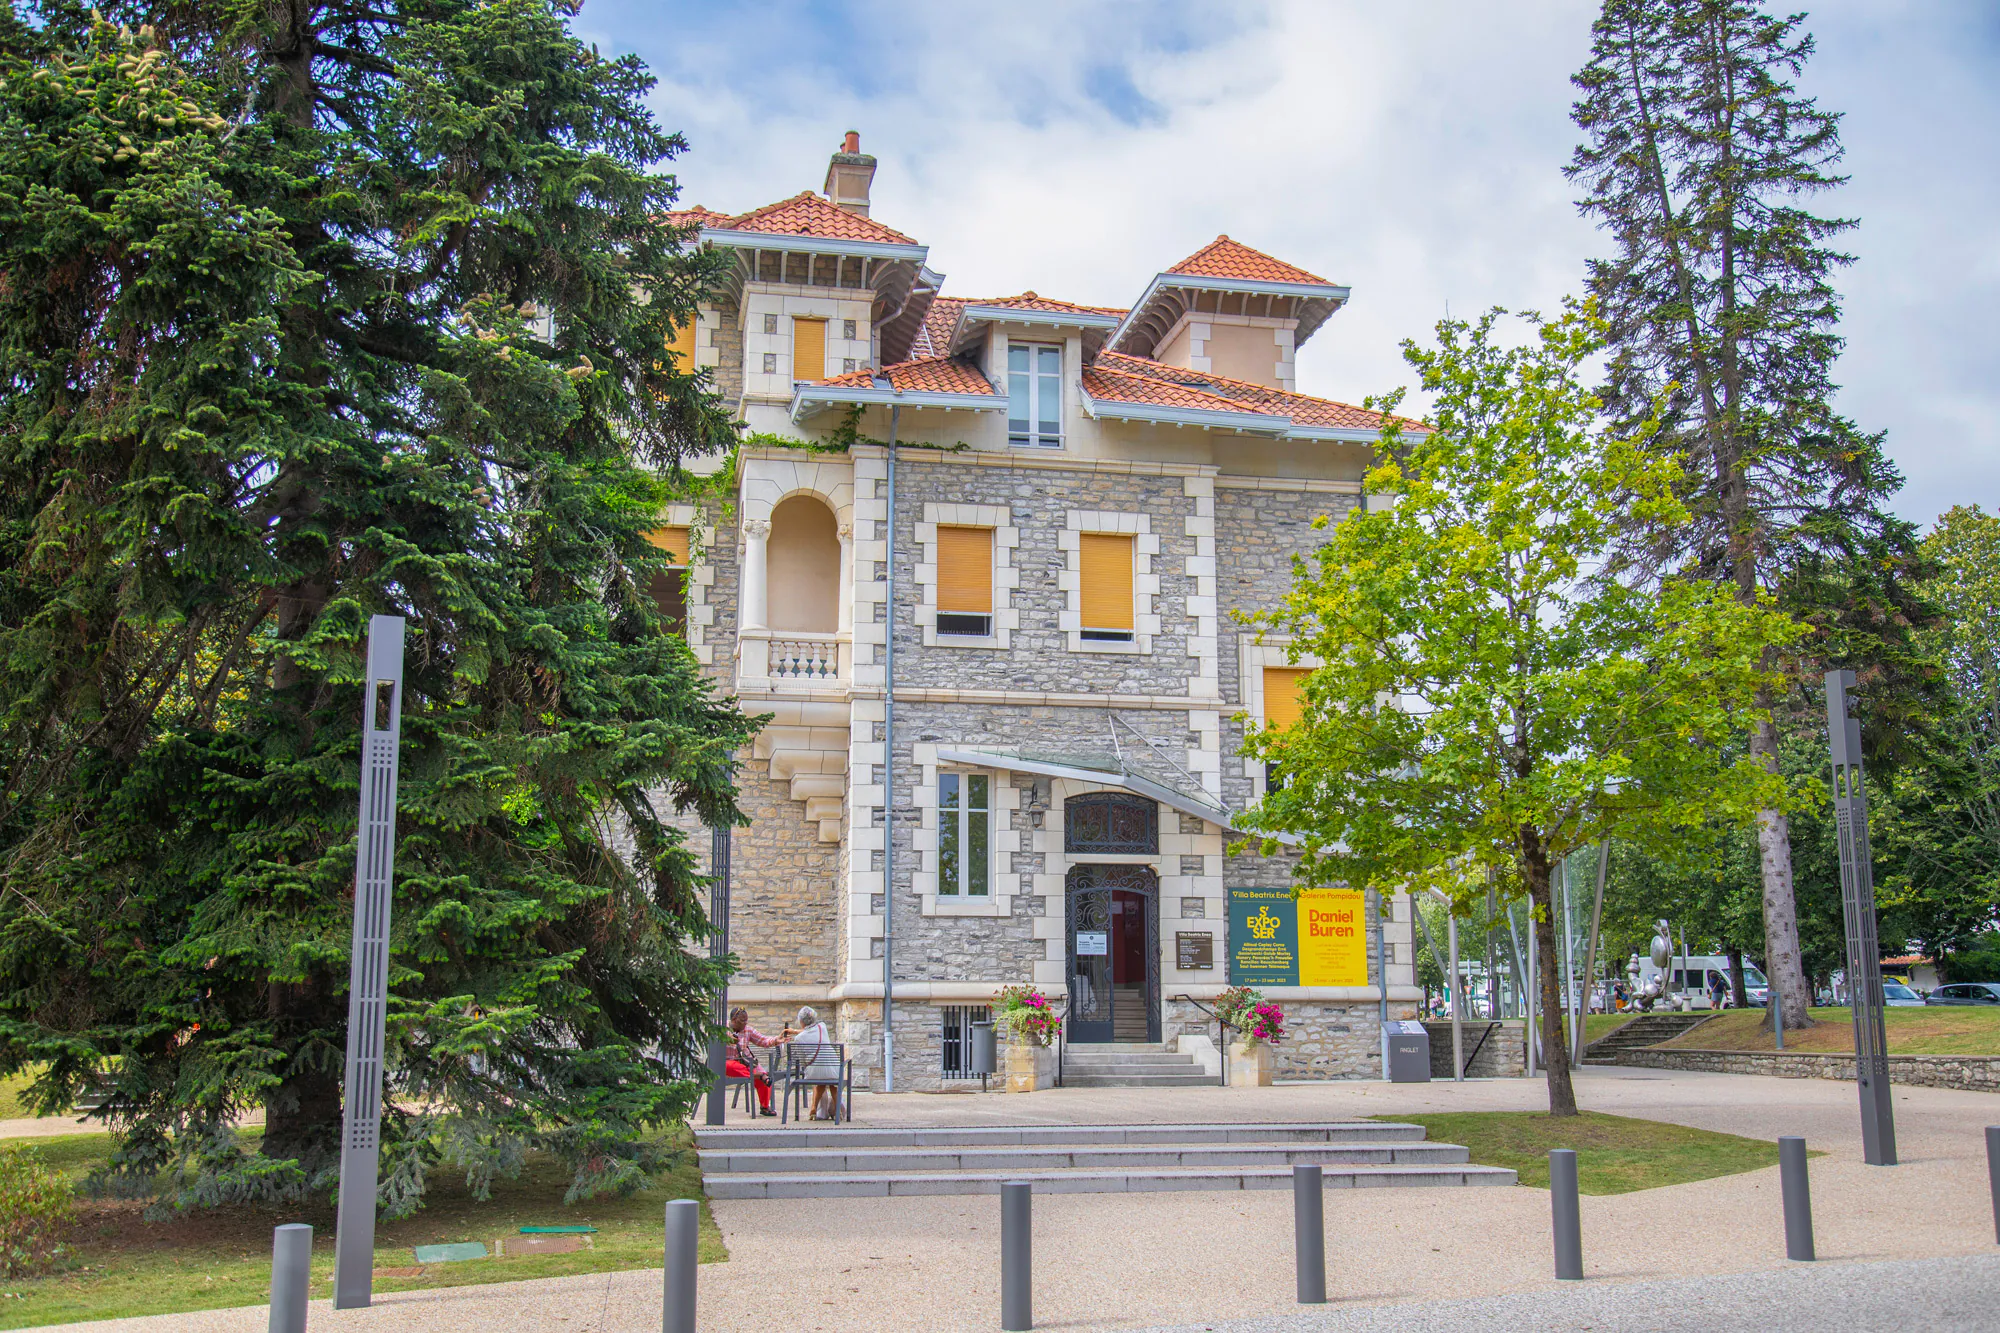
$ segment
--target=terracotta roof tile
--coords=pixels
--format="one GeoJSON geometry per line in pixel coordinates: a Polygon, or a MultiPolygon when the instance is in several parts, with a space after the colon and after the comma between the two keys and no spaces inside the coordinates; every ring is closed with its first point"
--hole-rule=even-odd
{"type": "MultiPolygon", "coordinates": [[[[1378,430],[1384,415],[1360,407],[1271,388],[1251,382],[1163,364],[1149,359],[1106,351],[1100,354],[1095,368],[1118,376],[1121,389],[1132,380],[1149,380],[1198,394],[1209,404],[1185,403],[1189,406],[1221,404],[1220,410],[1246,411],[1290,418],[1295,424],[1339,429],[1378,430]]],[[[1406,429],[1428,430],[1422,422],[1408,418],[1397,418],[1406,429]]],[[[1134,397],[1113,393],[1130,401],[1168,402],[1164,398],[1134,397]]]]}
{"type": "Polygon", "coordinates": [[[893,388],[908,392],[957,393],[995,396],[994,388],[977,368],[965,360],[940,355],[894,364],[879,371],[863,370],[830,378],[822,383],[826,386],[861,388],[874,387],[874,377],[880,375],[888,378],[893,388]]]}
{"type": "Polygon", "coordinates": [[[911,355],[912,360],[949,353],[949,342],[960,312],[969,302],[962,299],[939,296],[934,298],[926,314],[923,325],[913,341],[911,355]]]}
{"type": "Polygon", "coordinates": [[[1324,279],[1302,269],[1235,241],[1225,234],[1166,271],[1174,274],[1333,286],[1324,279]]]}
{"type": "Polygon", "coordinates": [[[1239,413],[1246,410],[1244,406],[1219,396],[1158,379],[1107,366],[1101,360],[1082,373],[1083,389],[1093,398],[1108,401],[1132,402],[1187,409],[1239,413]]]}
{"type": "Polygon", "coordinates": [[[913,245],[919,244],[910,237],[871,219],[847,212],[809,189],[794,196],[731,218],[701,210],[707,217],[703,224],[719,229],[777,234],[799,234],[822,238],[913,245]]]}
{"type": "Polygon", "coordinates": [[[675,226],[698,225],[704,227],[726,227],[733,225],[734,219],[731,215],[721,213],[696,205],[687,209],[670,211],[665,216],[667,223],[675,226]]]}
{"type": "Polygon", "coordinates": [[[1052,313],[1084,313],[1122,317],[1129,312],[1122,308],[1088,306],[1042,297],[1031,290],[1016,296],[962,301],[961,305],[969,305],[1004,308],[1013,308],[1052,313]]]}

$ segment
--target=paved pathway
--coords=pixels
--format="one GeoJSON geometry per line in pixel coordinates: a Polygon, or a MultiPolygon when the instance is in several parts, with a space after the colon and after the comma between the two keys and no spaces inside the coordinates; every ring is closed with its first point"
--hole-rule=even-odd
{"type": "MultiPolygon", "coordinates": [[[[1588,1282],[1577,1287],[1552,1281],[1547,1193],[1529,1189],[1340,1190],[1327,1198],[1330,1293],[1344,1315],[1364,1306],[1543,1293],[1549,1301],[1652,1299],[1630,1285],[1704,1275],[1797,1273],[1785,1260],[1776,1169],[1582,1202],[1588,1282]]],[[[1871,1169],[1859,1160],[1858,1101],[1851,1083],[1591,1067],[1577,1076],[1583,1106],[1765,1138],[1799,1132],[1830,1155],[1812,1164],[1821,1273],[1891,1271],[1874,1261],[1994,1254],[1981,1127],[2000,1122],[2000,1097],[1898,1086],[1895,1100],[1903,1166],[1871,1169]]],[[[733,1259],[703,1269],[702,1328],[709,1333],[828,1330],[988,1330],[997,1326],[998,1200],[977,1196],[785,1201],[719,1201],[713,1208],[733,1259]]],[[[1287,1192],[1043,1196],[1035,1202],[1036,1320],[1043,1328],[1230,1327],[1226,1321],[1291,1317],[1291,1208],[1287,1192]]],[[[1339,1119],[1450,1110],[1539,1109],[1547,1104],[1540,1082],[1497,1080],[1454,1085],[1308,1084],[1256,1090],[1070,1090],[1025,1096],[905,1095],[864,1098],[858,1119],[875,1124],[935,1124],[1339,1119]]],[[[366,1312],[313,1308],[313,1330],[630,1333],[659,1328],[659,1272],[654,1270],[394,1294],[366,1312]]],[[[267,1315],[257,1308],[80,1326],[111,1333],[262,1333],[267,1315]]],[[[1649,1328],[1716,1326],[1656,1310],[1649,1328]]]]}

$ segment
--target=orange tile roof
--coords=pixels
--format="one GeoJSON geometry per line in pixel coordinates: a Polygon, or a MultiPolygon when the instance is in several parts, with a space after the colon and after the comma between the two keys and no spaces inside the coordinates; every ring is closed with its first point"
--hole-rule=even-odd
{"type": "Polygon", "coordinates": [[[879,371],[863,370],[837,376],[822,382],[824,386],[835,387],[866,388],[874,387],[874,377],[880,375],[887,378],[894,389],[910,392],[954,393],[995,396],[994,388],[976,367],[963,360],[942,355],[898,363],[884,368],[879,371]]]}
{"type": "Polygon", "coordinates": [[[913,341],[911,356],[913,360],[949,352],[949,341],[961,311],[969,302],[963,299],[938,296],[933,299],[920,330],[913,341]]]}
{"type": "MultiPolygon", "coordinates": [[[[1295,424],[1339,429],[1378,430],[1384,419],[1383,414],[1352,405],[1274,389],[1255,383],[1164,364],[1144,358],[1107,351],[1100,354],[1094,368],[1118,377],[1113,393],[1102,395],[1091,389],[1093,396],[1194,407],[1289,417],[1295,424]],[[1147,381],[1199,395],[1203,402],[1121,392],[1134,380],[1147,381]]],[[[1429,430],[1422,422],[1405,417],[1397,419],[1406,429],[1429,430]]]]}
{"type": "Polygon", "coordinates": [[[815,236],[820,238],[911,245],[919,244],[912,238],[869,218],[848,212],[811,190],[733,217],[697,207],[680,214],[669,214],[670,220],[698,214],[703,226],[724,230],[815,236]]]}
{"type": "Polygon", "coordinates": [[[1233,240],[1225,234],[1165,271],[1173,274],[1332,286],[1327,280],[1233,240]]]}
{"type": "Polygon", "coordinates": [[[668,223],[675,226],[698,225],[702,227],[726,227],[733,224],[734,218],[730,215],[716,212],[698,205],[686,209],[670,211],[665,216],[668,223]]]}
{"type": "Polygon", "coordinates": [[[989,299],[963,300],[959,304],[978,306],[1021,309],[1052,313],[1081,313],[1107,315],[1121,317],[1129,312],[1124,308],[1086,306],[1039,296],[1031,290],[1016,296],[989,299]]]}
{"type": "Polygon", "coordinates": [[[1094,399],[1152,404],[1160,406],[1207,411],[1240,413],[1246,410],[1243,406],[1219,396],[1106,365],[1101,361],[1083,371],[1082,384],[1085,391],[1094,399]]]}

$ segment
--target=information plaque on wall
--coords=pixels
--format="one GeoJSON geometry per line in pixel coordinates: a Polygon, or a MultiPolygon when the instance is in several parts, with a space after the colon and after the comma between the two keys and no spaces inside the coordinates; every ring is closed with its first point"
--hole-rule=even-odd
{"type": "Polygon", "coordinates": [[[1104,956],[1108,954],[1108,931],[1078,931],[1075,936],[1077,956],[1104,956]]]}
{"type": "Polygon", "coordinates": [[[1311,889],[1294,896],[1290,889],[1233,889],[1228,890],[1228,935],[1229,981],[1236,986],[1364,986],[1368,984],[1364,894],[1353,890],[1311,889]]]}
{"type": "Polygon", "coordinates": [[[1177,967],[1181,970],[1212,970],[1214,966],[1213,933],[1206,931],[1176,931],[1177,957],[1177,967]]]}

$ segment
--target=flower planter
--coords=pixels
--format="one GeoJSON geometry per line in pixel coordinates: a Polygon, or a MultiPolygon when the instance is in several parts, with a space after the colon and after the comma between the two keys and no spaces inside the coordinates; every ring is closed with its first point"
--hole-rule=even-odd
{"type": "Polygon", "coordinates": [[[1030,1092],[1052,1087],[1055,1080],[1056,1057],[1054,1048],[1018,1042],[1008,1042],[1002,1050],[1001,1085],[1004,1092],[1030,1092]]]}
{"type": "Polygon", "coordinates": [[[1273,1047],[1266,1043],[1260,1042],[1254,1045],[1247,1045],[1241,1042],[1232,1042],[1229,1048],[1227,1068],[1229,1087],[1254,1087],[1269,1086],[1273,1083],[1274,1061],[1273,1047]]]}

